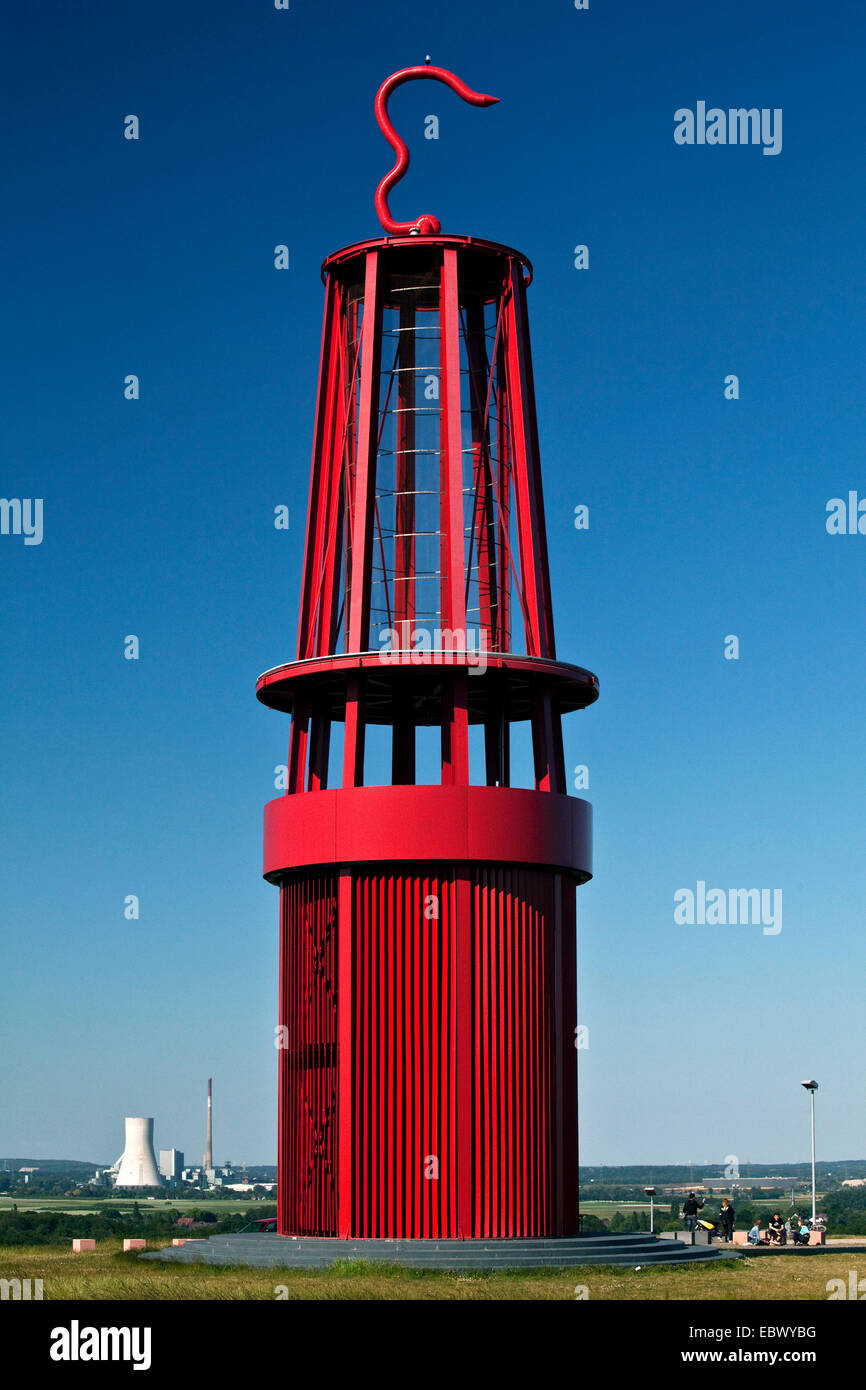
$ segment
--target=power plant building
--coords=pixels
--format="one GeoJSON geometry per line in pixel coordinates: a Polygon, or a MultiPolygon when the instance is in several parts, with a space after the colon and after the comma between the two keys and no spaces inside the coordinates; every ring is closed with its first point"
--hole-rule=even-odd
{"type": "Polygon", "coordinates": [[[170,1182],[181,1182],[184,1165],[184,1153],[174,1148],[169,1149],[160,1149],[159,1154],[159,1172],[164,1179],[170,1182]]]}

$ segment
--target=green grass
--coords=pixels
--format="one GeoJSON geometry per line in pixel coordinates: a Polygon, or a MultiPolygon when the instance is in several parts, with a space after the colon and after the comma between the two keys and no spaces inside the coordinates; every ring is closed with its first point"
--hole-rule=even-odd
{"type": "Polygon", "coordinates": [[[141,1261],[135,1253],[123,1254],[118,1241],[106,1240],[91,1254],[74,1255],[67,1247],[26,1246],[0,1248],[0,1278],[42,1278],[45,1299],[100,1300],[275,1300],[277,1285],[286,1288],[288,1300],[361,1301],[572,1301],[578,1284],[587,1286],[589,1300],[827,1300],[826,1281],[838,1277],[847,1282],[855,1255],[826,1253],[810,1257],[746,1258],[702,1265],[633,1268],[585,1267],[565,1271],[461,1274],[406,1270],[389,1264],[343,1261],[324,1272],[226,1268],[141,1261]]]}

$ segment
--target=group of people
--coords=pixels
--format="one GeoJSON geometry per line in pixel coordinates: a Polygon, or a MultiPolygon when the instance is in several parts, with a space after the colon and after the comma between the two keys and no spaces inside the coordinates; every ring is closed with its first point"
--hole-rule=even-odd
{"type": "Polygon", "coordinates": [[[785,1223],[777,1211],[768,1223],[766,1232],[762,1232],[760,1217],[756,1217],[753,1225],[748,1233],[748,1241],[752,1244],[786,1245],[790,1239],[791,1244],[808,1245],[812,1228],[810,1222],[795,1213],[785,1223]]]}
{"type": "MultiPolygon", "coordinates": [[[[731,1241],[733,1236],[735,1212],[731,1203],[725,1197],[716,1222],[702,1220],[700,1224],[712,1233],[727,1241],[731,1241]]],[[[690,1192],[683,1203],[682,1214],[687,1231],[694,1232],[699,1222],[699,1213],[705,1205],[704,1199],[697,1200],[694,1192],[690,1192]]]]}
{"type": "MultiPolygon", "coordinates": [[[[765,1232],[761,1230],[761,1217],[756,1217],[747,1237],[750,1244],[776,1245],[781,1246],[788,1243],[808,1245],[812,1227],[810,1222],[795,1213],[785,1223],[776,1211],[768,1224],[765,1232]]],[[[699,1214],[705,1204],[704,1199],[698,1200],[694,1192],[690,1192],[683,1203],[682,1214],[687,1231],[694,1232],[699,1222],[709,1232],[730,1243],[733,1238],[735,1211],[731,1202],[725,1197],[715,1222],[700,1219],[699,1214]]]]}

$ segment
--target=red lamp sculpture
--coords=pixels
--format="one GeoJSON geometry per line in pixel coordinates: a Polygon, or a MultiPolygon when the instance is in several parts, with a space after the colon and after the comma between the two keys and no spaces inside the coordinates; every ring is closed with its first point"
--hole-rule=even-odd
{"type": "Polygon", "coordinates": [[[566,793],[560,718],[598,699],[596,676],[556,660],[526,299],[532,268],[517,250],[472,237],[444,235],[432,214],[401,224],[390,217],[387,194],[408,165],[408,152],[388,119],[387,100],[395,86],[418,77],[441,81],[475,106],[494,103],[443,69],[426,64],[393,74],[377,93],[376,117],[399,159],[376,193],[376,208],[387,236],[337,250],[322,265],[326,296],[296,659],[259,677],[256,695],[266,705],[291,714],[287,791],[265,807],[264,875],[280,888],[278,1228],[281,1235],[472,1239],[571,1235],[578,1227],[575,887],[591,877],[591,807],[566,793]],[[531,732],[531,786],[513,787],[512,735],[531,732]]]}

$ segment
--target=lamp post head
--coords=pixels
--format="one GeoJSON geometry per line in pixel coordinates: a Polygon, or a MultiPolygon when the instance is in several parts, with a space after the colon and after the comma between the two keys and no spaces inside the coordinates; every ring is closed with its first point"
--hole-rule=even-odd
{"type": "Polygon", "coordinates": [[[646,1195],[650,1196],[654,1196],[656,1192],[655,1187],[645,1187],[644,1190],[646,1195]]]}
{"type": "Polygon", "coordinates": [[[803,1080],[800,1084],[806,1089],[813,1092],[818,1089],[819,1083],[815,1080],[803,1080]]]}

